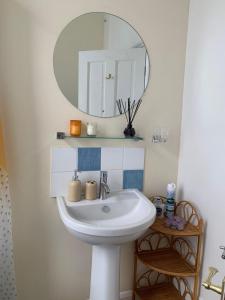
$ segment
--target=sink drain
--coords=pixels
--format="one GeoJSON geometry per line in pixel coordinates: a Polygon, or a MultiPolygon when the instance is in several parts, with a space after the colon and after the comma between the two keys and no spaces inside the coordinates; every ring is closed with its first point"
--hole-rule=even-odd
{"type": "Polygon", "coordinates": [[[105,213],[109,213],[111,209],[110,208],[110,207],[105,205],[105,206],[102,207],[102,211],[105,213]]]}

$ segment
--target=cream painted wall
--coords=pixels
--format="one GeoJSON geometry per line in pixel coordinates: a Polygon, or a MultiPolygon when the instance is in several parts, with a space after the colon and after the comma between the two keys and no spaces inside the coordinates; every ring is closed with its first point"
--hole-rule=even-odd
{"type": "MultiPolygon", "coordinates": [[[[224,83],[225,73],[225,2],[222,0],[191,0],[190,5],[190,12],[185,80],[180,157],[178,183],[181,197],[184,199],[192,200],[199,208],[207,224],[203,270],[204,277],[208,276],[208,266],[216,266],[221,273],[213,280],[220,284],[225,274],[225,262],[221,258],[222,251],[218,249],[220,245],[225,245],[225,238],[224,234],[225,222],[224,214],[225,208],[224,200],[225,190],[224,177],[225,179],[225,143],[224,136],[225,120],[224,116],[225,110],[225,87],[224,83]]],[[[213,300],[219,299],[219,296],[202,288],[201,295],[204,300],[213,300]]]]}
{"type": "MultiPolygon", "coordinates": [[[[1,0],[0,17],[1,43],[0,62],[2,93],[2,103],[10,178],[12,191],[13,229],[17,281],[19,300],[85,300],[88,296],[91,256],[91,250],[89,246],[75,239],[66,231],[59,218],[55,201],[49,198],[49,157],[51,145],[55,144],[55,131],[66,130],[70,119],[93,120],[97,122],[102,134],[113,135],[120,134],[125,126],[125,121],[123,117],[111,119],[100,119],[89,117],[75,109],[63,96],[57,86],[53,71],[53,51],[58,35],[67,23],[78,15],[91,11],[106,11],[120,16],[132,24],[142,36],[149,51],[152,70],[150,84],[143,99],[143,103],[135,123],[138,133],[144,136],[146,142],[137,144],[146,148],[145,175],[144,194],[165,193],[165,188],[168,181],[176,181],[177,175],[184,70],[188,13],[188,0],[141,0],[137,1],[121,0],[76,0],[57,1],[49,0],[1,0]],[[164,145],[155,145],[151,143],[151,133],[155,126],[170,127],[170,135],[168,143],[164,145]]],[[[132,288],[133,250],[131,245],[122,247],[121,272],[121,291],[132,288]]],[[[121,142],[100,142],[95,145],[122,145],[121,142]]],[[[134,145],[127,141],[126,145],[134,145]]],[[[90,145],[86,142],[80,145],[90,145]]]]}

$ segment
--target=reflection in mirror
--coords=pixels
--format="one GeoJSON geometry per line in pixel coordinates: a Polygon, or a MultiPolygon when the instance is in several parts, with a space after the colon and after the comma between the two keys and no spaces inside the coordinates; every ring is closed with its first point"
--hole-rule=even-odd
{"type": "Polygon", "coordinates": [[[84,112],[91,115],[101,117],[112,117],[120,114],[115,101],[121,99],[126,102],[129,96],[131,100],[139,100],[142,96],[147,86],[150,72],[150,67],[148,54],[143,41],[133,27],[119,17],[106,13],[97,12],[82,15],[75,19],[67,25],[60,35],[57,41],[54,52],[54,70],[57,82],[63,94],[75,107],[84,112]]]}

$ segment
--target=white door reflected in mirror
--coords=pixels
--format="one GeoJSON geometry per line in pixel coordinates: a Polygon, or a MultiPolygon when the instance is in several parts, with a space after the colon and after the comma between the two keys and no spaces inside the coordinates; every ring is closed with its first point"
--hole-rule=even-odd
{"type": "Polygon", "coordinates": [[[145,67],[146,51],[142,48],[136,48],[138,49],[114,50],[82,51],[79,52],[79,72],[78,101],[78,108],[81,110],[86,112],[91,115],[106,117],[119,114],[116,102],[117,99],[128,99],[129,97],[133,100],[140,99],[143,93],[145,82],[145,67]]]}

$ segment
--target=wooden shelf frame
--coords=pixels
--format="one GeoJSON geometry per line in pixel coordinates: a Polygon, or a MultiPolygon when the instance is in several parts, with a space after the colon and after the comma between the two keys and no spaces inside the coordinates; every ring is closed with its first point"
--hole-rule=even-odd
{"type": "MultiPolygon", "coordinates": [[[[179,231],[174,229],[168,228],[164,225],[165,219],[156,219],[155,223],[152,225],[147,234],[136,241],[135,251],[134,274],[133,300],[135,300],[136,295],[143,300],[159,300],[163,299],[172,300],[186,299],[187,294],[189,299],[198,300],[199,292],[199,278],[203,245],[203,239],[204,225],[203,221],[192,204],[187,201],[181,201],[176,204],[176,214],[182,217],[186,220],[187,224],[183,231],[179,231]],[[137,268],[139,263],[144,264],[149,270],[137,278],[137,268]],[[189,288],[188,280],[191,276],[194,280],[193,291],[189,288]],[[154,282],[150,280],[151,275],[158,280],[154,282]],[[145,285],[140,283],[145,279],[145,285]],[[180,285],[184,286],[181,292],[180,285]]],[[[164,201],[166,199],[162,197],[164,201]]]]}
{"type": "Polygon", "coordinates": [[[144,288],[136,289],[135,293],[143,300],[168,300],[181,300],[185,299],[183,297],[175,287],[171,284],[167,283],[162,283],[164,284],[159,284],[150,288],[144,288]]]}
{"type": "Polygon", "coordinates": [[[190,223],[187,223],[184,230],[181,231],[174,229],[166,227],[165,226],[164,224],[166,220],[166,218],[161,218],[163,219],[157,218],[154,224],[151,226],[152,230],[160,232],[168,235],[175,236],[200,236],[202,233],[202,222],[199,223],[201,223],[199,227],[195,226],[190,223]]]}
{"type": "MultiPolygon", "coordinates": [[[[152,230],[167,234],[167,235],[176,236],[198,236],[202,235],[204,228],[203,220],[200,216],[197,211],[191,203],[187,201],[181,201],[176,203],[176,205],[175,214],[185,219],[187,223],[184,229],[185,230],[180,231],[175,229],[169,228],[164,225],[166,218],[157,218],[153,225],[151,227],[152,230]]],[[[149,199],[153,202],[156,197],[161,199],[164,203],[166,202],[166,198],[161,196],[154,196],[149,199]]]]}
{"type": "Polygon", "coordinates": [[[169,248],[170,249],[162,249],[154,251],[150,253],[143,253],[138,255],[139,260],[144,264],[151,269],[159,272],[163,274],[179,276],[188,277],[195,276],[197,272],[195,270],[192,266],[187,263],[185,259],[181,257],[179,253],[173,249],[169,248]]]}
{"type": "Polygon", "coordinates": [[[192,299],[193,295],[191,289],[187,280],[182,278],[169,276],[150,270],[140,276],[137,281],[137,286],[134,292],[139,297],[144,300],[160,300],[164,299],[169,300],[183,300],[187,296],[192,299]]]}

